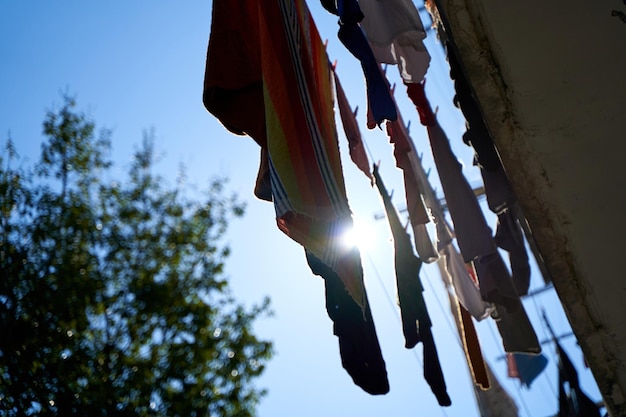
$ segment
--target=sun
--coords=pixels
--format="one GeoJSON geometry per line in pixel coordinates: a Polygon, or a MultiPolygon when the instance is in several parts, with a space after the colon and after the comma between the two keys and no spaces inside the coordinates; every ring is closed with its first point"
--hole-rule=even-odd
{"type": "Polygon", "coordinates": [[[372,221],[365,220],[359,217],[354,217],[353,227],[345,232],[342,238],[342,242],[346,247],[351,248],[357,246],[360,251],[368,251],[374,248],[376,244],[376,230],[372,221]]]}

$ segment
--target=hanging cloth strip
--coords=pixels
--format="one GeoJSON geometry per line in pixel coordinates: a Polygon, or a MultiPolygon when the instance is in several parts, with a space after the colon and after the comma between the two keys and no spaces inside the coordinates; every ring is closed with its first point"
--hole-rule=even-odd
{"type": "MultiPolygon", "coordinates": [[[[203,100],[206,108],[232,133],[250,135],[265,152],[267,166],[278,227],[320,261],[313,273],[324,273],[327,286],[336,275],[367,321],[371,322],[371,315],[367,315],[367,300],[364,287],[360,256],[357,251],[345,247],[341,242],[342,234],[353,225],[347,201],[334,121],[331,70],[326,52],[304,0],[267,0],[261,5],[257,0],[214,0],[211,33],[208,48],[203,100]]],[[[386,392],[388,384],[383,360],[363,362],[360,357],[377,358],[380,349],[371,325],[369,332],[370,346],[376,345],[372,352],[342,351],[342,362],[348,363],[352,354],[356,365],[346,367],[356,381],[361,373],[378,376],[376,383],[363,382],[364,388],[376,393],[386,392]],[[358,364],[376,367],[375,371],[359,368],[358,364]]],[[[334,284],[328,294],[337,294],[334,284]]],[[[340,335],[340,348],[345,345],[340,335]]]]}
{"type": "Polygon", "coordinates": [[[424,77],[430,64],[430,56],[423,43],[426,34],[417,9],[412,0],[358,0],[365,17],[360,24],[376,58],[379,63],[396,64],[404,83],[420,82],[424,77]]]}
{"type": "Polygon", "coordinates": [[[420,281],[419,274],[422,262],[414,255],[409,236],[401,224],[395,208],[378,172],[378,167],[374,165],[373,173],[376,185],[382,198],[394,241],[395,253],[395,264],[397,289],[406,348],[412,348],[421,341],[424,348],[424,376],[441,406],[450,406],[451,402],[446,390],[446,386],[431,330],[432,325],[423,296],[423,287],[420,281]]]}
{"type": "Polygon", "coordinates": [[[349,152],[351,159],[358,168],[373,182],[373,178],[370,169],[369,161],[367,156],[359,127],[356,119],[357,109],[353,112],[337,75],[333,68],[336,95],[339,112],[345,134],[349,147],[349,152]]]}
{"type": "Polygon", "coordinates": [[[407,131],[399,111],[398,112],[398,120],[387,122],[387,133],[391,142],[394,146],[394,156],[397,167],[402,170],[405,188],[405,194],[408,212],[413,231],[415,247],[419,255],[423,262],[428,263],[434,262],[439,258],[439,254],[429,235],[425,225],[431,221],[431,217],[426,208],[420,182],[414,166],[414,161],[419,159],[415,153],[414,147],[411,139],[407,131]]]}
{"type": "Polygon", "coordinates": [[[470,315],[460,302],[453,290],[450,281],[446,280],[447,272],[443,261],[439,261],[438,265],[440,269],[442,279],[447,291],[450,305],[450,309],[460,338],[462,342],[462,346],[465,353],[468,366],[475,386],[479,386],[482,391],[490,388],[490,383],[487,372],[486,365],[482,353],[477,333],[470,315]]]}

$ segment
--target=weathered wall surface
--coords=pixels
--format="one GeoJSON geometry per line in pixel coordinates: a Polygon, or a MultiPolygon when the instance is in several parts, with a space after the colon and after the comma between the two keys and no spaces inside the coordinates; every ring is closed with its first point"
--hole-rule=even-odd
{"type": "Polygon", "coordinates": [[[575,0],[568,2],[473,0],[438,0],[437,4],[448,33],[452,38],[514,187],[575,333],[598,383],[611,416],[626,416],[626,266],[626,162],[626,24],[612,10],[626,12],[626,5],[619,1],[593,1],[575,0]]]}

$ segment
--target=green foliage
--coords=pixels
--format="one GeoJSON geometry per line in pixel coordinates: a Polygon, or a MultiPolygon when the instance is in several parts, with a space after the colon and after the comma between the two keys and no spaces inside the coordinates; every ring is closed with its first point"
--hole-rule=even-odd
{"type": "Polygon", "coordinates": [[[149,135],[136,153],[126,182],[101,180],[110,175],[109,132],[96,133],[95,124],[76,110],[74,100],[67,96],[60,111],[47,113],[43,128],[48,141],[42,146],[41,162],[34,168],[12,167],[18,159],[10,138],[0,161],[0,388],[0,416],[56,415],[61,416],[252,416],[263,391],[252,385],[271,356],[271,343],[257,339],[252,330],[253,322],[268,311],[268,300],[247,310],[230,296],[222,264],[230,249],[221,243],[229,219],[243,214],[243,206],[233,197],[225,197],[222,180],[214,181],[200,203],[186,198],[181,188],[165,189],[161,178],[151,173],[154,161],[153,146],[149,135]]]}

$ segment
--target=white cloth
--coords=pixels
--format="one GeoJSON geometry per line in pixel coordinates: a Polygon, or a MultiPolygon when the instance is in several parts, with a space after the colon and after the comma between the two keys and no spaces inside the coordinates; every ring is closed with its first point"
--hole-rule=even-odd
{"type": "Polygon", "coordinates": [[[453,245],[449,244],[443,249],[439,263],[442,278],[447,286],[452,286],[459,301],[472,316],[477,320],[481,320],[488,317],[494,309],[494,304],[483,301],[479,289],[470,276],[467,270],[464,262],[461,256],[453,245]]]}
{"type": "Polygon", "coordinates": [[[365,16],[360,24],[376,58],[379,63],[397,64],[403,81],[407,83],[419,83],[424,77],[430,64],[430,56],[423,43],[426,34],[417,9],[411,0],[359,0],[360,7],[365,16]]]}

